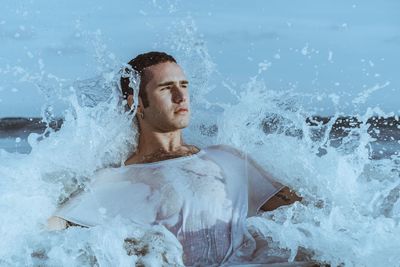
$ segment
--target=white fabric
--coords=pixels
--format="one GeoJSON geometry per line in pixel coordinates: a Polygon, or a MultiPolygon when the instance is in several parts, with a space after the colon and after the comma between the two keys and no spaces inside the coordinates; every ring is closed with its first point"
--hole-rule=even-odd
{"type": "Polygon", "coordinates": [[[115,168],[105,169],[99,172],[93,179],[87,190],[71,199],[57,210],[54,215],[84,226],[92,226],[105,223],[116,216],[120,216],[133,222],[143,224],[162,224],[174,234],[182,244],[184,252],[184,263],[188,266],[205,266],[224,263],[230,259],[249,258],[255,247],[245,227],[245,220],[247,216],[255,215],[260,206],[281,189],[282,185],[274,181],[242,153],[230,147],[221,145],[205,148],[195,155],[166,160],[154,163],[136,164],[115,168]]]}

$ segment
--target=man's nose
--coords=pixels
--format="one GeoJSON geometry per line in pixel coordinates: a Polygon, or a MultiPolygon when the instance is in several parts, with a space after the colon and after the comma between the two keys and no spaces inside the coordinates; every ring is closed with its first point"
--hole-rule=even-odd
{"type": "Polygon", "coordinates": [[[186,96],[182,89],[178,86],[173,86],[172,91],[172,99],[174,103],[180,103],[186,101],[186,96]]]}

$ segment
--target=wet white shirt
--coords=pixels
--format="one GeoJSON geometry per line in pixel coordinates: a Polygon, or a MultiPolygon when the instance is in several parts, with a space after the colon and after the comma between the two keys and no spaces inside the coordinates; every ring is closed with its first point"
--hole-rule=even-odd
{"type": "Polygon", "coordinates": [[[274,181],[260,168],[252,164],[245,155],[230,147],[221,145],[208,147],[193,155],[151,163],[129,165],[118,168],[103,169],[93,179],[87,190],[66,202],[56,211],[54,215],[74,223],[88,227],[106,223],[109,219],[119,216],[139,224],[162,224],[174,234],[181,243],[183,248],[183,260],[186,266],[202,266],[219,265],[227,262],[234,258],[245,258],[250,256],[255,247],[249,244],[251,237],[248,233],[245,226],[245,219],[249,216],[255,215],[260,207],[284,186],[274,181]]]}

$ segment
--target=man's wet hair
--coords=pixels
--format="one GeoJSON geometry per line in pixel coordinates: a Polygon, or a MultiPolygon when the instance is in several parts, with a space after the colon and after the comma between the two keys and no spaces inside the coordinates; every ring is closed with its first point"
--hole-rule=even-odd
{"type": "MultiPolygon", "coordinates": [[[[132,68],[134,70],[140,75],[139,96],[142,99],[144,108],[148,107],[149,103],[146,90],[145,89],[148,79],[146,79],[145,70],[148,67],[162,63],[169,62],[177,63],[174,57],[166,53],[154,51],[140,54],[133,59],[128,63],[132,68]]],[[[120,81],[122,93],[124,98],[127,99],[128,96],[133,94],[133,89],[129,85],[130,82],[128,78],[121,77],[120,81]]],[[[125,73],[129,71],[128,69],[125,69],[125,73]]]]}

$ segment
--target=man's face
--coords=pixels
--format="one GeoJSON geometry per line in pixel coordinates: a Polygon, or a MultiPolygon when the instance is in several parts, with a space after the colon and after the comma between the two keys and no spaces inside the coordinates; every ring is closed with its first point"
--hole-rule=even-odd
{"type": "Polygon", "coordinates": [[[183,71],[178,64],[171,62],[166,62],[148,67],[145,71],[146,81],[147,81],[145,89],[147,93],[147,97],[149,102],[149,106],[143,109],[144,119],[142,122],[147,124],[156,131],[161,132],[169,132],[184,128],[189,124],[190,116],[188,82],[183,71]]]}

